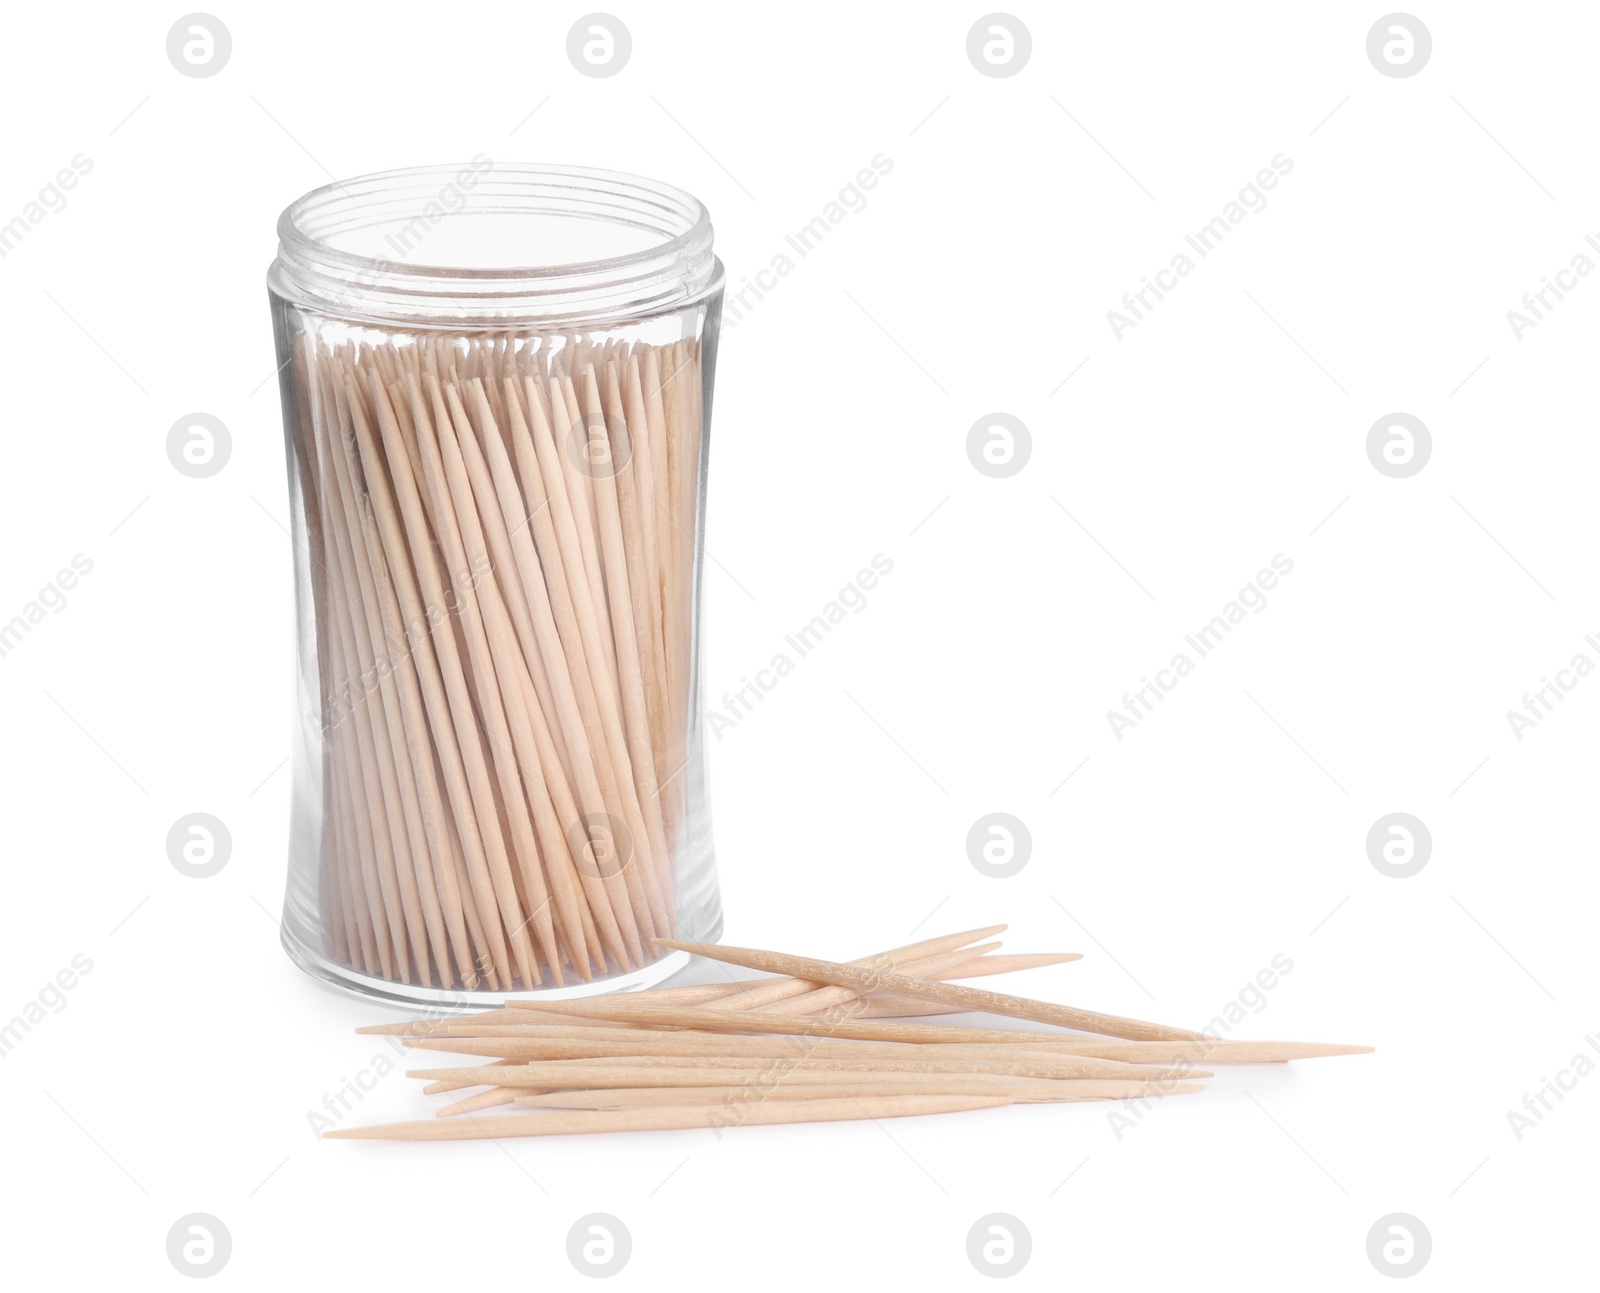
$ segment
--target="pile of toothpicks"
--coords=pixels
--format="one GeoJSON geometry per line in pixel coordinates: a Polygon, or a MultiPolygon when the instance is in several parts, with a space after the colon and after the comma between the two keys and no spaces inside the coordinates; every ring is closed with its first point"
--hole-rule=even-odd
{"type": "Polygon", "coordinates": [[[847,963],[744,948],[657,939],[659,946],[779,976],[552,1001],[509,1002],[505,1008],[466,1016],[371,1026],[360,1032],[396,1035],[412,1048],[486,1057],[489,1064],[414,1071],[429,1093],[455,1096],[432,1120],[326,1131],[326,1138],[461,1140],[863,1119],[956,1112],[1017,1103],[1140,1099],[1199,1092],[1208,1064],[1271,1062],[1369,1052],[1369,1046],[1238,1040],[986,990],[953,982],[1080,959],[1077,953],[999,954],[998,925],[933,938],[847,963]],[[922,1023],[918,1017],[969,1012],[985,1013],[1052,1026],[1047,1030],[922,1023]],[[519,1112],[485,1116],[485,1111],[508,1106],[519,1112]]]}

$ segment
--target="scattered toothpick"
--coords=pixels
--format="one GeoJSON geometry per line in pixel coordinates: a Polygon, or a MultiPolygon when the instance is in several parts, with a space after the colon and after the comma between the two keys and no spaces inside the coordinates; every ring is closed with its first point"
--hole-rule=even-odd
{"type": "MultiPolygon", "coordinates": [[[[1227,1039],[949,983],[937,976],[994,965],[993,944],[976,943],[1000,926],[927,940],[845,964],[739,948],[704,948],[715,959],[772,971],[780,977],[717,986],[716,994],[670,988],[510,1006],[472,1016],[375,1027],[414,1049],[494,1058],[478,1066],[413,1070],[429,1094],[478,1090],[438,1108],[435,1120],[329,1132],[339,1138],[442,1140],[697,1128],[949,1112],[1003,1104],[1137,1100],[1198,1092],[1212,1062],[1274,1062],[1366,1052],[1367,1046],[1227,1039]],[[959,1026],[870,1017],[881,988],[892,999],[995,1012],[1049,1028],[959,1026]],[[484,1111],[512,1106],[526,1112],[482,1118],[484,1111]]],[[[1067,959],[1056,956],[999,961],[1012,968],[1067,959]]]]}

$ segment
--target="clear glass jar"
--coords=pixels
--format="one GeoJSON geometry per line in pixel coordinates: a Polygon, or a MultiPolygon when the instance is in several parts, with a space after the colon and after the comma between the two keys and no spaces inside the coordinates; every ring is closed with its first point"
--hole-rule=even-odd
{"type": "Polygon", "coordinates": [[[382,173],[314,190],[284,211],[269,281],[280,365],[293,526],[298,616],[292,827],[282,941],[309,973],[365,996],[447,1009],[489,1006],[511,995],[570,996],[659,982],[686,959],[652,946],[652,935],[713,940],[721,932],[697,691],[707,429],[723,279],[706,210],[691,196],[650,180],[583,168],[497,164],[481,155],[468,164],[382,173]]]}

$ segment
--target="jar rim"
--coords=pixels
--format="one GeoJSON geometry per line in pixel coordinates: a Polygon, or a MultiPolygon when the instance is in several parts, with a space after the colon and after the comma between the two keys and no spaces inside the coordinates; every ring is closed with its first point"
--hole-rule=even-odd
{"type": "Polygon", "coordinates": [[[691,194],[660,181],[616,171],[564,164],[498,163],[480,153],[467,163],[423,166],[376,172],[312,189],[285,208],[278,220],[279,251],[268,275],[274,293],[300,306],[354,321],[458,327],[571,326],[647,316],[693,303],[721,287],[721,267],[712,253],[713,230],[708,209],[691,194]],[[334,236],[406,220],[402,232],[424,223],[422,232],[452,217],[482,215],[555,216],[587,222],[629,226],[657,238],[649,246],[606,256],[487,266],[452,266],[363,254],[333,244],[334,236]],[[453,191],[462,205],[443,208],[438,199],[453,191]],[[470,208],[461,187],[479,192],[477,208],[470,208]]]}

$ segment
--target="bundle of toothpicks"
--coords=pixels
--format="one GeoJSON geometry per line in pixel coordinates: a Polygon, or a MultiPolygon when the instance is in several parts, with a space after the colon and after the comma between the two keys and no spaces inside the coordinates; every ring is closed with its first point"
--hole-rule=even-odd
{"type": "Polygon", "coordinates": [[[578,336],[427,335],[338,327],[293,343],[294,455],[316,625],[315,662],[303,670],[319,686],[323,816],[317,893],[326,955],[365,974],[403,984],[510,992],[630,972],[663,955],[652,939],[676,933],[677,868],[685,827],[702,395],[699,342],[597,344],[578,336]]]}
{"type": "Polygon", "coordinates": [[[433,1120],[333,1130],[326,1137],[407,1140],[462,1140],[863,1119],[954,1112],[1018,1103],[1143,1099],[1196,1092],[1214,1063],[1272,1062],[1368,1052],[1368,1046],[1238,1040],[986,990],[956,981],[1081,959],[1076,953],[1012,955],[997,953],[999,925],[933,938],[846,963],[744,948],[658,939],[659,945],[777,976],[556,1001],[509,1001],[505,1008],[467,1016],[371,1026],[359,1032],[396,1035],[412,1048],[483,1057],[488,1064],[412,1071],[427,1093],[453,1096],[433,1120]],[[1050,1026],[1048,1030],[924,1023],[926,1016],[977,1012],[1050,1026]],[[484,1112],[507,1106],[521,1110],[509,1116],[484,1112]]]}

